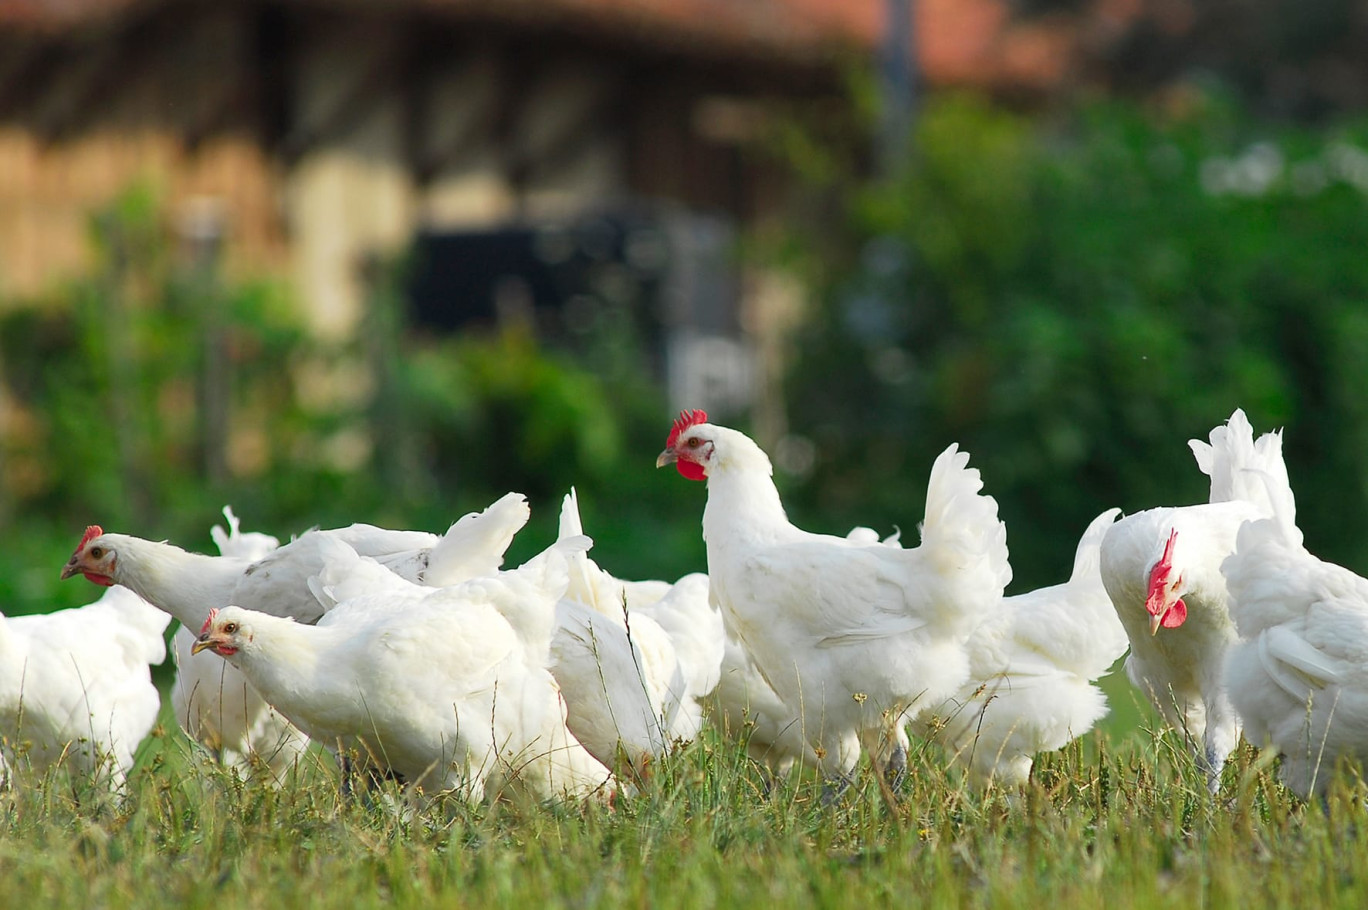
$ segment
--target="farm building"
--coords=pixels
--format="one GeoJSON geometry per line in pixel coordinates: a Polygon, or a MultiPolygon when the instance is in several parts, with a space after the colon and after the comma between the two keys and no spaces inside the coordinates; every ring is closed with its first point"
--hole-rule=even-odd
{"type": "Polygon", "coordinates": [[[648,337],[673,401],[705,401],[726,411],[746,407],[776,368],[776,339],[802,303],[790,283],[738,271],[734,254],[737,238],[785,212],[790,176],[750,149],[772,103],[847,105],[843,82],[852,62],[878,53],[906,55],[926,82],[1047,87],[1067,72],[1071,34],[1052,19],[1015,23],[1004,0],[515,0],[495,4],[458,0],[227,0],[0,0],[0,307],[40,295],[51,283],[91,268],[90,214],[137,181],[154,188],[174,243],[204,252],[231,274],[272,274],[288,280],[309,329],[325,341],[353,337],[366,312],[366,263],[416,249],[409,299],[412,320],[438,331],[574,304],[583,288],[585,260],[617,264],[649,290],[648,337]]]}
{"type": "MultiPolygon", "coordinates": [[[[83,267],[87,213],[134,180],[151,177],[184,220],[221,216],[230,267],[288,270],[318,332],[346,332],[357,319],[356,258],[406,244],[417,230],[467,229],[562,218],[629,201],[650,201],[744,226],[774,213],[785,189],[774,174],[738,153],[758,106],[768,99],[835,97],[847,56],[867,53],[881,41],[886,0],[802,0],[650,2],[643,0],[524,0],[494,4],[454,0],[259,0],[206,3],[183,0],[0,0],[0,295],[33,293],[54,276],[83,267]]],[[[1040,28],[1009,41],[1002,34],[1006,5],[991,1],[926,0],[918,6],[921,63],[933,81],[984,79],[1011,68],[1040,70],[1024,56],[1051,50],[1040,28]]]]}

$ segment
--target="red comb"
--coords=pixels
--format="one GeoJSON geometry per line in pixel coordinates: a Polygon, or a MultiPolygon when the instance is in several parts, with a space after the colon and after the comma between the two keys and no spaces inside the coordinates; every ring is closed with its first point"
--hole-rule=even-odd
{"type": "Polygon", "coordinates": [[[80,541],[77,548],[78,552],[91,540],[104,534],[102,527],[98,525],[91,525],[86,528],[83,536],[80,541]]]}
{"type": "Polygon", "coordinates": [[[707,422],[708,418],[706,412],[700,409],[682,411],[674,423],[666,444],[667,448],[674,445],[681,433],[693,426],[707,422]]]}
{"type": "Polygon", "coordinates": [[[208,616],[201,628],[199,633],[201,637],[206,634],[210,628],[218,612],[218,609],[210,609],[208,616]]]}
{"type": "Polygon", "coordinates": [[[1150,612],[1158,616],[1158,611],[1164,608],[1165,602],[1163,595],[1163,588],[1167,583],[1169,574],[1172,569],[1172,555],[1177,533],[1176,529],[1172,529],[1168,538],[1163,553],[1151,570],[1148,583],[1146,599],[1146,608],[1150,612]]]}
{"type": "Polygon", "coordinates": [[[1177,534],[1176,529],[1172,529],[1169,537],[1166,543],[1164,551],[1158,563],[1166,568],[1170,568],[1172,564],[1172,554],[1177,534]]]}

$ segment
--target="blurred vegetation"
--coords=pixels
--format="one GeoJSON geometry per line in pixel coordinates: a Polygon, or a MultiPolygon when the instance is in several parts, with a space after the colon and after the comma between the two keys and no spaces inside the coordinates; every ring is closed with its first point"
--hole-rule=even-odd
{"type": "Polygon", "coordinates": [[[1078,49],[1076,79],[1115,93],[1144,95],[1193,78],[1216,81],[1239,96],[1242,104],[1263,115],[1315,120],[1364,107],[1368,94],[1368,70],[1362,50],[1368,37],[1368,20],[1362,4],[1351,0],[1249,0],[1178,4],[1164,0],[1134,0],[1108,14],[1084,0],[1014,0],[1009,6],[1016,17],[1046,23],[1073,20],[1087,36],[1078,49]]]}
{"type": "Polygon", "coordinates": [[[86,585],[56,581],[61,562],[89,523],[212,553],[208,530],[230,503],[246,528],[288,538],[313,526],[338,526],[357,521],[441,532],[462,513],[481,509],[510,489],[529,494],[534,519],[509,552],[511,563],[527,558],[553,540],[561,497],[576,484],[585,523],[604,562],[646,577],[676,577],[705,564],[698,528],[701,490],[657,476],[653,463],[669,425],[662,394],[626,338],[622,320],[604,320],[603,337],[578,340],[604,356],[581,358],[543,346],[523,327],[458,337],[429,337],[407,332],[397,290],[402,266],[378,267],[367,321],[354,343],[325,345],[305,331],[287,291],[267,280],[225,281],[170,249],[156,192],[137,185],[90,219],[97,267],[39,300],[0,306],[0,402],[9,430],[0,439],[0,602],[5,612],[29,612],[85,603],[96,593],[86,585]],[[221,427],[205,425],[215,397],[226,397],[221,427]]]}
{"type": "Polygon", "coordinates": [[[788,387],[790,426],[818,456],[809,471],[785,481],[791,512],[834,533],[860,522],[887,531],[919,519],[929,464],[953,440],[969,451],[1007,522],[1017,591],[1064,579],[1077,537],[1093,515],[1115,504],[1128,511],[1206,500],[1207,486],[1186,447],[1242,406],[1258,432],[1286,426],[1285,451],[1309,547],[1325,558],[1368,569],[1368,418],[1364,376],[1368,339],[1368,133],[1363,123],[1307,127],[1251,119],[1218,96],[1186,89],[1145,107],[1108,101],[1032,119],[968,96],[940,96],[925,104],[905,167],[874,179],[853,178],[857,168],[830,166],[850,146],[838,138],[819,148],[829,164],[804,168],[840,223],[770,250],[806,276],[815,296],[788,387]]]}
{"type": "MultiPolygon", "coordinates": [[[[969,451],[1007,520],[1018,591],[1064,578],[1078,534],[1097,511],[1202,501],[1207,487],[1185,446],[1243,406],[1258,431],[1286,425],[1286,452],[1310,547],[1352,567],[1368,567],[1368,406],[1362,378],[1368,347],[1368,129],[1360,122],[1306,126],[1255,119],[1215,92],[1174,89],[1148,105],[1106,101],[1026,116],[971,96],[941,95],[924,102],[903,168],[868,178],[865,125],[823,113],[822,125],[783,122],[774,147],[807,183],[783,231],[752,237],[746,257],[792,270],[810,291],[811,313],[795,340],[787,390],[789,439],[769,441],[795,522],[839,534],[856,523],[913,534],[932,458],[953,440],[969,451]]],[[[526,328],[439,338],[407,329],[397,266],[376,267],[367,325],[351,345],[326,345],[306,333],[287,292],[275,281],[228,279],[171,248],[156,192],[137,186],[90,219],[96,267],[38,300],[0,304],[0,535],[0,606],[21,611],[87,602],[92,591],[55,582],[60,561],[88,522],[202,550],[225,502],[252,528],[282,535],[355,521],[437,530],[513,488],[532,497],[533,523],[509,556],[518,562],[551,540],[560,497],[574,483],[601,561],[627,577],[673,577],[705,566],[699,531],[703,490],[653,469],[669,418],[634,326],[608,308],[567,346],[540,341],[526,328]]]]}

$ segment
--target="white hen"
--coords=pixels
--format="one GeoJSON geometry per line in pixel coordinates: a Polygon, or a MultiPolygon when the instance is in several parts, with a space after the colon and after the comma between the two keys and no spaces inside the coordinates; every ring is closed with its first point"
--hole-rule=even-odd
{"type": "Polygon", "coordinates": [[[1128,640],[1103,586],[1098,564],[1100,543],[1120,512],[1113,508],[1094,518],[1080,539],[1069,581],[1002,599],[1000,608],[976,629],[969,642],[971,660],[970,679],[955,697],[937,710],[939,734],[954,758],[966,762],[971,780],[980,787],[992,782],[1015,787],[1027,781],[1035,753],[1057,749],[1089,731],[1108,710],[1105,695],[1094,683],[1124,654],[1128,640]]]}
{"type": "Polygon", "coordinates": [[[703,725],[703,700],[713,692],[719,682],[726,645],[725,627],[720,612],[710,601],[710,583],[704,573],[690,573],[669,586],[658,600],[628,607],[633,624],[641,618],[652,620],[663,630],[672,643],[678,671],[672,675],[667,695],[662,698],[662,716],[666,718],[668,731],[674,740],[691,741],[697,737],[703,725]]]}
{"type": "MultiPolygon", "coordinates": [[[[238,669],[225,661],[191,660],[199,628],[181,624],[172,639],[178,670],[170,695],[175,718],[189,737],[209,749],[218,760],[247,779],[261,767],[272,782],[281,782],[308,749],[309,739],[261,697],[238,669]]],[[[258,532],[242,533],[239,520],[228,505],[223,510],[228,529],[215,524],[209,533],[223,557],[259,561],[280,546],[276,537],[258,532]]]]}
{"type": "Polygon", "coordinates": [[[915,716],[953,695],[969,676],[966,638],[1000,600],[1010,576],[1004,530],[993,498],[980,495],[982,484],[977,470],[967,468],[967,457],[953,445],[938,457],[931,471],[921,546],[911,549],[855,543],[845,538],[809,533],[789,523],[771,476],[770,460],[752,440],[736,431],[707,423],[701,410],[680,415],[656,464],[675,463],[686,478],[707,481],[709,493],[702,523],[713,597],[768,684],[801,719],[802,731],[826,777],[848,782],[861,754],[862,742],[900,742],[903,715],[915,716]]]}
{"type": "Polygon", "coordinates": [[[718,683],[710,700],[714,722],[726,737],[744,742],[749,757],[767,767],[772,775],[785,776],[796,762],[816,768],[817,755],[805,738],[801,714],[787,705],[771,687],[739,640],[729,634],[725,641],[725,651],[718,683]]]}
{"type": "Polygon", "coordinates": [[[1237,530],[1246,521],[1272,516],[1277,511],[1294,515],[1293,497],[1282,458],[1280,433],[1266,433],[1256,441],[1247,418],[1238,408],[1226,424],[1212,430],[1209,443],[1189,441],[1200,468],[1211,477],[1209,504],[1154,508],[1125,517],[1110,529],[1102,543],[1101,570],[1106,589],[1131,642],[1126,671],[1133,684],[1148,696],[1169,724],[1189,738],[1194,755],[1212,793],[1219,789],[1221,769],[1240,737],[1240,720],[1223,683],[1222,670],[1227,649],[1238,639],[1230,614],[1228,589],[1219,565],[1234,550],[1237,530]]]}
{"type": "MultiPolygon", "coordinates": [[[[701,729],[702,707],[698,699],[712,691],[720,671],[723,646],[721,616],[709,603],[707,577],[697,573],[672,584],[659,581],[624,581],[603,570],[584,552],[572,557],[566,598],[574,603],[561,605],[562,632],[553,643],[557,674],[571,706],[572,729],[584,730],[596,755],[616,737],[640,770],[648,756],[663,754],[675,741],[692,741],[701,729]],[[577,609],[577,604],[591,607],[592,613],[577,609]]],[[[584,533],[574,489],[563,500],[559,530],[561,540],[584,533]]]]}
{"type": "Polygon", "coordinates": [[[0,617],[0,777],[6,769],[29,769],[40,776],[59,763],[113,786],[121,785],[133,763],[136,749],[155,724],[161,698],[151,679],[150,666],[165,659],[164,631],[170,618],[124,587],[111,587],[99,601],[79,608],[28,616],[0,617]]]}
{"type": "MultiPolygon", "coordinates": [[[[815,752],[802,735],[803,726],[800,714],[786,705],[770,686],[738,638],[725,628],[724,654],[718,683],[709,702],[714,722],[726,737],[744,742],[749,757],[765,766],[773,777],[783,777],[797,763],[815,767],[817,763],[815,752]]],[[[881,539],[877,531],[867,527],[856,527],[847,534],[848,541],[862,545],[900,546],[900,531],[881,539]]]]}
{"type": "Polygon", "coordinates": [[[195,648],[213,650],[238,666],[268,700],[314,738],[347,752],[354,751],[429,793],[447,791],[475,801],[505,787],[520,788],[538,798],[609,796],[616,787],[608,771],[582,747],[565,726],[565,710],[557,685],[546,668],[546,640],[526,640],[505,616],[550,615],[560,594],[513,572],[437,589],[407,585],[399,578],[383,592],[346,597],[347,578],[323,580],[313,586],[344,597],[314,627],[234,606],[213,613],[195,648]]]}
{"type": "Polygon", "coordinates": [[[1301,535],[1285,513],[1276,518],[1246,523],[1239,530],[1235,552],[1223,562],[1240,642],[1232,647],[1226,661],[1225,680],[1251,743],[1275,746],[1281,754],[1281,779],[1303,799],[1324,794],[1340,758],[1368,762],[1368,581],[1343,567],[1317,559],[1301,545],[1301,535]]]}
{"type": "MultiPolygon", "coordinates": [[[[124,584],[192,630],[200,630],[211,608],[230,603],[312,623],[322,615],[324,609],[309,590],[308,579],[322,568],[325,541],[337,539],[415,582],[432,575],[458,581],[463,572],[495,572],[512,537],[529,517],[523,495],[510,492],[481,513],[469,514],[452,525],[445,537],[419,531],[394,531],[363,524],[327,531],[311,530],[288,544],[260,555],[261,538],[249,538],[218,557],[195,554],[165,542],[159,543],[90,526],[62,572],[63,579],[80,574],[98,585],[124,584]]],[[[231,679],[215,691],[193,691],[192,698],[207,698],[200,709],[183,715],[201,722],[190,732],[225,760],[240,767],[261,760],[277,779],[289,768],[304,745],[297,736],[276,721],[258,697],[231,679]]],[[[221,539],[232,541],[232,530],[221,539]]]]}

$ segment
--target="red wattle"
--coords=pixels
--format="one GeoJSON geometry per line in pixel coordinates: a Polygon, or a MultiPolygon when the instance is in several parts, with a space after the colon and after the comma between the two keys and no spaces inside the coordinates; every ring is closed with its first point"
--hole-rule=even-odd
{"type": "Polygon", "coordinates": [[[110,587],[115,584],[110,576],[89,572],[81,573],[91,582],[104,587],[110,587]]]}
{"type": "Polygon", "coordinates": [[[676,462],[676,466],[679,473],[687,479],[697,481],[702,481],[706,480],[706,475],[703,467],[698,463],[681,459],[676,462]]]}
{"type": "Polygon", "coordinates": [[[1182,625],[1185,622],[1187,614],[1187,609],[1183,600],[1179,598],[1165,614],[1161,622],[1161,626],[1165,628],[1175,628],[1182,625]]]}

